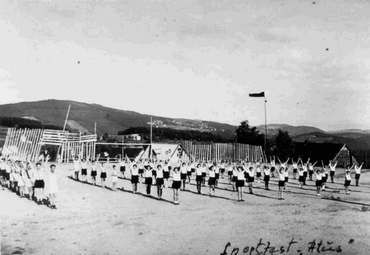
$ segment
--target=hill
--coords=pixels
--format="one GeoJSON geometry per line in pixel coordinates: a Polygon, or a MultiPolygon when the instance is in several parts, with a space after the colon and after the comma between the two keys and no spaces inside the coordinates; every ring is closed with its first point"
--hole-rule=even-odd
{"type": "MultiPolygon", "coordinates": [[[[267,127],[267,132],[269,137],[274,136],[277,134],[279,129],[288,132],[290,136],[294,136],[316,132],[326,133],[325,132],[325,131],[315,127],[309,126],[295,126],[284,124],[268,124],[267,127]]],[[[256,128],[262,133],[266,132],[265,131],[265,125],[261,125],[256,128]]]]}
{"type": "MultiPolygon", "coordinates": [[[[150,115],[138,113],[138,112],[115,109],[96,104],[90,104],[73,101],[59,100],[52,100],[47,100],[31,102],[23,102],[11,104],[0,105],[0,116],[13,117],[21,117],[30,120],[37,120],[43,123],[59,126],[63,126],[68,105],[71,105],[71,109],[68,124],[71,129],[77,129],[83,132],[88,131],[93,132],[95,121],[97,124],[97,130],[100,134],[104,133],[117,134],[117,132],[130,127],[143,126],[148,126],[150,122],[150,115]]],[[[154,127],[163,127],[184,130],[192,130],[210,132],[226,137],[234,136],[235,126],[227,124],[207,121],[184,119],[169,118],[158,116],[153,116],[154,127]]]]}

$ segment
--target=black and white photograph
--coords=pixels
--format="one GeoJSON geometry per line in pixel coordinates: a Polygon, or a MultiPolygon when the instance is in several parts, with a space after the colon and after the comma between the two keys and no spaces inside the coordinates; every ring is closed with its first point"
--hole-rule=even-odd
{"type": "Polygon", "coordinates": [[[314,255],[370,255],[370,1],[362,0],[0,0],[0,255],[78,255],[314,255]]]}

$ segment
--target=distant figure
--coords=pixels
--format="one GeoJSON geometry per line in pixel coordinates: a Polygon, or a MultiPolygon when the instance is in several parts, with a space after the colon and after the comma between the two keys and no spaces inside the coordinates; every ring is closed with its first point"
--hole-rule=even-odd
{"type": "Polygon", "coordinates": [[[359,186],[359,181],[361,173],[361,168],[362,170],[363,162],[360,166],[356,165],[358,164],[354,165],[355,171],[355,180],[356,186],[359,186]]]}

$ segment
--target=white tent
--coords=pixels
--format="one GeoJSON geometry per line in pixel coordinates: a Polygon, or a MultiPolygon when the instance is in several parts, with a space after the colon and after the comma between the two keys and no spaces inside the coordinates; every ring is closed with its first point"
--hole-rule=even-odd
{"type": "Polygon", "coordinates": [[[168,144],[156,143],[149,146],[139,154],[136,158],[136,160],[143,159],[148,159],[150,158],[163,161],[175,162],[184,161],[189,161],[190,159],[189,155],[187,153],[180,144],[168,144]]]}

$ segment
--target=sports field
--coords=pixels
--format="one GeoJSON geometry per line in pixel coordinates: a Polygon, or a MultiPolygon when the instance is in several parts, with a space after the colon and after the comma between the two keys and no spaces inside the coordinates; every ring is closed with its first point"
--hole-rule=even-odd
{"type": "MultiPolygon", "coordinates": [[[[362,173],[360,187],[351,186],[351,195],[345,195],[343,189],[343,177],[338,177],[335,184],[329,183],[321,198],[317,197],[313,181],[300,190],[296,181],[291,178],[284,196],[285,200],[277,200],[277,182],[273,179],[270,192],[263,189],[263,183],[255,184],[254,194],[245,193],[244,202],[236,202],[236,193],[232,192],[227,180],[222,178],[216,193],[216,197],[208,197],[208,187],[203,188],[204,195],[197,194],[194,179],[187,187],[188,191],[180,191],[180,205],[172,204],[172,189],[165,188],[163,201],[155,199],[155,186],[152,191],[153,197],[130,193],[131,185],[128,180],[120,179],[119,183],[125,190],[115,191],[74,181],[67,177],[69,166],[65,165],[58,169],[59,180],[58,209],[53,210],[17,196],[7,190],[0,190],[1,248],[1,254],[223,254],[243,254],[370,254],[370,173],[362,173]],[[224,248],[229,241],[231,246],[224,248]]],[[[145,189],[142,183],[138,189],[144,194],[145,189]]]]}

